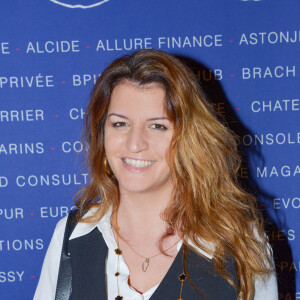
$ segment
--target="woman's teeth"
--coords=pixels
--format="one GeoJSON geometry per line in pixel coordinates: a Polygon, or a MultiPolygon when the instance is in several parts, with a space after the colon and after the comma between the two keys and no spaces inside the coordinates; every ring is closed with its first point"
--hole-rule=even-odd
{"type": "Polygon", "coordinates": [[[155,163],[152,161],[141,160],[137,160],[126,158],[125,157],[124,162],[127,164],[137,168],[141,168],[149,166],[155,163]]]}

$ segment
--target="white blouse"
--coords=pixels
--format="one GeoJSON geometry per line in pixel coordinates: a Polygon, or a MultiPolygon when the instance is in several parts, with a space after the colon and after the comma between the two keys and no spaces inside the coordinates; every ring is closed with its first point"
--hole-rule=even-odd
{"type": "MultiPolygon", "coordinates": [[[[63,239],[67,218],[66,216],[58,222],[46,254],[43,265],[39,281],[33,300],[54,300],[55,296],[63,239]]],[[[96,227],[98,227],[108,248],[108,256],[106,260],[106,283],[108,300],[114,300],[118,293],[115,273],[117,265],[117,256],[113,251],[118,247],[113,234],[110,219],[112,209],[110,209],[102,219],[96,224],[78,223],[70,237],[70,240],[88,234],[96,227]]],[[[128,284],[129,270],[121,254],[119,263],[120,267],[119,284],[120,293],[124,298],[126,300],[148,300],[152,295],[159,285],[159,284],[153,287],[144,293],[142,295],[134,289],[128,284]]],[[[275,274],[272,274],[264,281],[257,279],[255,283],[255,289],[256,291],[254,300],[273,300],[278,299],[277,282],[275,274]]],[[[213,257],[202,251],[201,250],[201,253],[210,259],[213,257]]],[[[182,242],[182,240],[177,245],[177,249],[179,252],[182,242]]],[[[88,211],[87,216],[92,214],[92,211],[88,211]]]]}

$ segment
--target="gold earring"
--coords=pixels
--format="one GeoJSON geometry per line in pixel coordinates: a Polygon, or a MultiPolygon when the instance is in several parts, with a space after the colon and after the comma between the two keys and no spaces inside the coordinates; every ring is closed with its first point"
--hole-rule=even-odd
{"type": "Polygon", "coordinates": [[[103,163],[105,172],[108,176],[111,176],[113,174],[109,166],[106,155],[105,155],[103,163]]]}

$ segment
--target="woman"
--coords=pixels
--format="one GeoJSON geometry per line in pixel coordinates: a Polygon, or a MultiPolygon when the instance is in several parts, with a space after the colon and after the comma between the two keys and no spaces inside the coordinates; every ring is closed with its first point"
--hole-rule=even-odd
{"type": "MultiPolygon", "coordinates": [[[[72,294],[70,299],[179,299],[277,299],[277,288],[270,251],[266,244],[260,213],[256,209],[255,199],[240,187],[237,180],[237,174],[240,164],[235,140],[229,130],[218,121],[210,106],[202,97],[202,93],[192,72],[177,59],[166,53],[155,50],[141,50],[118,59],[108,66],[95,84],[87,112],[85,137],[89,145],[90,184],[81,190],[77,197],[78,217],[79,221],[69,240],[69,245],[72,269],[72,294]]],[[[58,223],[46,256],[37,290],[34,299],[54,299],[66,218],[58,223]]]]}

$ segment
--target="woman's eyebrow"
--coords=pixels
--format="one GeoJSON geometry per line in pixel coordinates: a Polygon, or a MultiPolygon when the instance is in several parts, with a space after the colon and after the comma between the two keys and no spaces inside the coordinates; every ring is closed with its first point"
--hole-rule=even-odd
{"type": "MultiPolygon", "coordinates": [[[[168,120],[168,118],[163,116],[159,116],[161,117],[156,117],[147,119],[147,121],[163,120],[168,120]]],[[[120,114],[115,113],[111,113],[108,115],[108,119],[111,116],[116,116],[122,118],[127,119],[129,118],[125,116],[120,114]]]]}
{"type": "Polygon", "coordinates": [[[126,116],[119,114],[116,113],[112,113],[108,115],[108,119],[110,116],[116,116],[121,118],[128,119],[126,116]]]}
{"type": "Polygon", "coordinates": [[[168,118],[166,117],[161,116],[163,117],[158,117],[147,119],[147,121],[161,120],[168,120],[168,118]]]}

